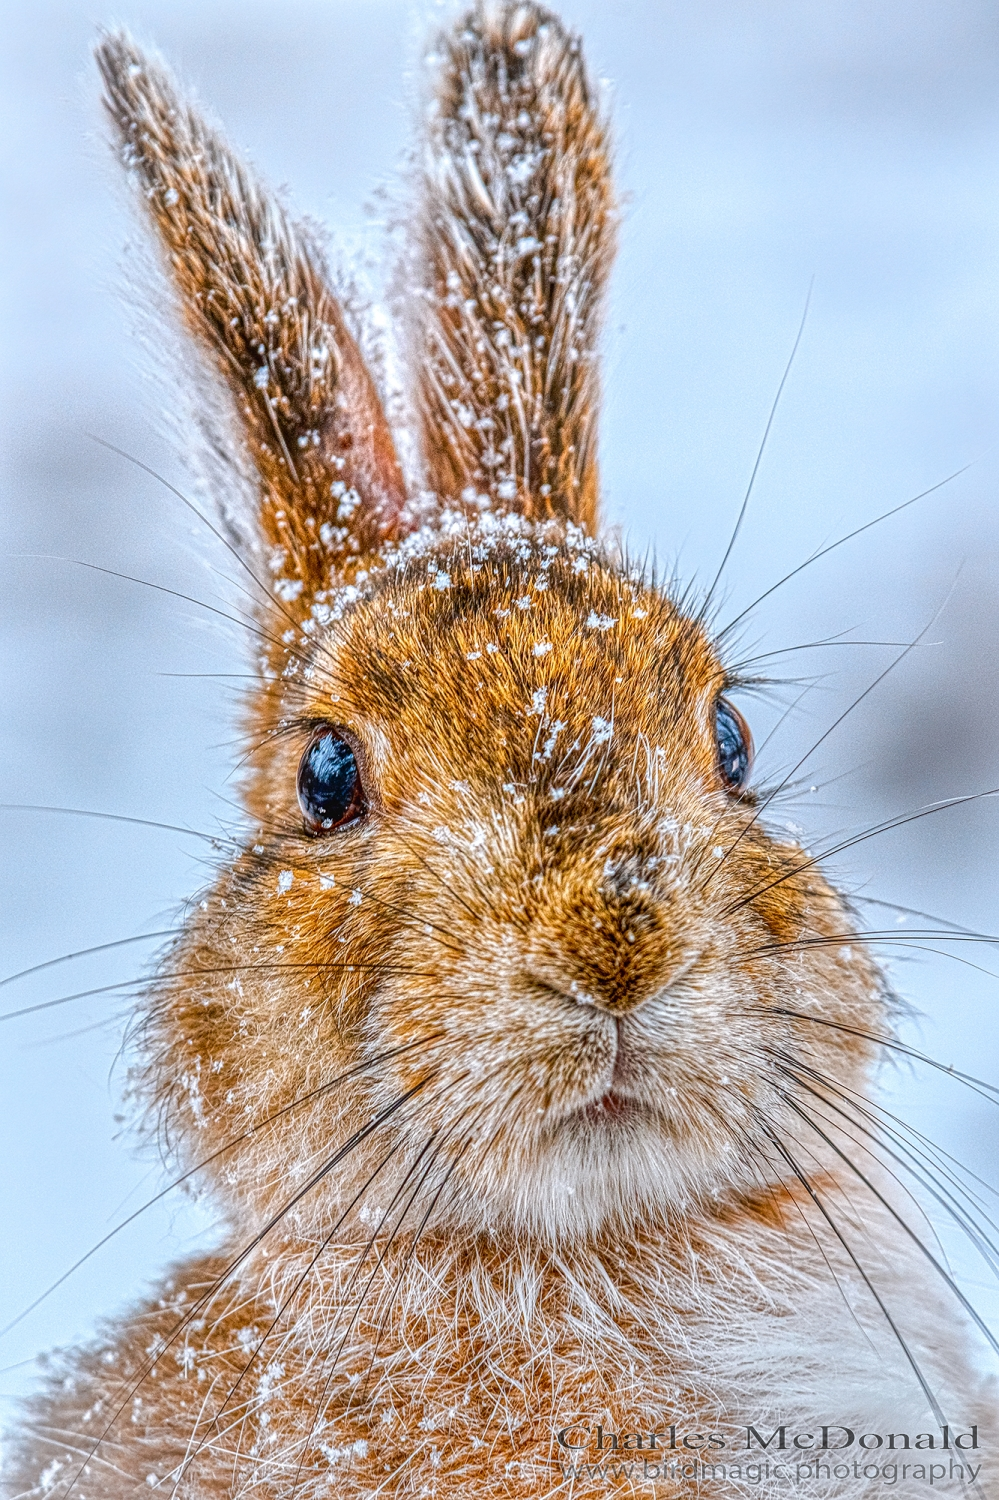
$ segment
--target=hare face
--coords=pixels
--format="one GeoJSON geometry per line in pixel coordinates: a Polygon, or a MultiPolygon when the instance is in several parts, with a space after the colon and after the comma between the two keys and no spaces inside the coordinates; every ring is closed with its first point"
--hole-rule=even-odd
{"type": "Polygon", "coordinates": [[[402,1194],[414,1219],[557,1239],[677,1213],[698,1200],[760,1190],[769,1136],[787,1126],[781,1061],[819,1067],[853,1086],[868,1054],[850,1035],[878,1003],[876,975],[859,947],[848,948],[849,918],[799,847],[768,839],[749,800],[725,780],[717,712],[726,677],[703,627],[655,587],[608,563],[580,531],[513,519],[501,525],[456,521],[454,539],[391,553],[365,583],[331,595],[315,609],[269,695],[248,795],[262,828],[255,846],[203,904],[156,1010],[156,1056],[173,1058],[172,1121],[203,1150],[266,1118],[274,1123],[225,1158],[229,1191],[259,1212],[275,1210],[289,1180],[306,1184],[340,1142],[363,1135],[349,1160],[305,1196],[288,1219],[310,1236],[328,1232],[330,1214],[368,1221],[376,1206],[402,1194]],[[313,817],[325,773],[310,747],[340,743],[345,764],[313,817]],[[805,1009],[838,1024],[798,1036],[790,1013],[805,1009]],[[311,778],[303,816],[302,766],[311,778]]]}

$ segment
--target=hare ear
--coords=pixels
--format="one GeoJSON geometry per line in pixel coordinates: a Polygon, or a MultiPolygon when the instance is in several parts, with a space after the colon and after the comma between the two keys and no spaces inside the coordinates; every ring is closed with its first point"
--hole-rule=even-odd
{"type": "Polygon", "coordinates": [[[105,103],[118,134],[123,162],[138,176],[190,329],[211,353],[234,395],[261,484],[260,523],[266,540],[277,552],[278,592],[289,602],[302,593],[306,598],[398,531],[405,493],[393,441],[372,380],[330,288],[317,249],[260,190],[220,138],[179,95],[168,73],[141,53],[127,35],[106,36],[96,53],[106,90],[105,103]]]}
{"type": "Polygon", "coordinates": [[[533,3],[480,4],[438,45],[442,58],[436,110],[430,121],[421,244],[429,272],[426,348],[418,383],[428,484],[439,493],[536,518],[557,516],[593,529],[597,499],[596,434],[598,388],[596,350],[602,295],[613,253],[614,219],[606,130],[592,100],[577,40],[567,34],[558,19],[533,3]]]}

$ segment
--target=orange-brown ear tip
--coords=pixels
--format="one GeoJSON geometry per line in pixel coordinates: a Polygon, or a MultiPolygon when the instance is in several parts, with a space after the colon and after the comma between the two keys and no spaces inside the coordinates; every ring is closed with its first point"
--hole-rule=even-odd
{"type": "Polygon", "coordinates": [[[95,60],[105,86],[112,99],[120,95],[131,79],[132,85],[145,69],[147,60],[129,33],[123,30],[112,32],[101,32],[94,48],[95,60]]]}
{"type": "Polygon", "coordinates": [[[440,41],[436,108],[428,124],[422,237],[428,281],[427,360],[419,375],[423,447],[432,490],[538,519],[561,517],[593,529],[596,509],[597,354],[603,293],[614,245],[615,216],[606,125],[588,83],[580,43],[551,11],[538,4],[481,0],[440,41]]]}
{"type": "MultiPolygon", "coordinates": [[[[464,40],[477,34],[492,48],[505,47],[516,48],[518,44],[531,40],[542,30],[548,35],[569,45],[573,39],[559,16],[542,5],[520,0],[481,0],[453,27],[453,35],[464,40]]],[[[518,55],[523,57],[529,54],[529,48],[522,48],[518,55]]]]}
{"type": "Polygon", "coordinates": [[[563,96],[580,88],[585,96],[588,88],[580,41],[553,11],[532,3],[477,4],[443,39],[443,50],[451,67],[465,73],[471,60],[503,58],[507,66],[522,77],[530,75],[536,88],[542,90],[549,84],[556,84],[563,96]]]}
{"type": "Polygon", "coordinates": [[[173,90],[168,72],[158,58],[145,52],[128,32],[123,30],[101,33],[94,49],[95,60],[104,85],[104,105],[122,136],[127,136],[130,129],[140,118],[152,116],[173,103],[173,90]]]}

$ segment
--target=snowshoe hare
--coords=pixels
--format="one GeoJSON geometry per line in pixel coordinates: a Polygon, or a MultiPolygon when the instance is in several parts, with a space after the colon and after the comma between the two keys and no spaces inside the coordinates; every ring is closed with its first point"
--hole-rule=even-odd
{"type": "Polygon", "coordinates": [[[719,1495],[927,1493],[929,1483],[990,1489],[987,1445],[996,1403],[971,1358],[970,1319],[900,1178],[920,1144],[872,1102],[871,1068],[892,1037],[890,996],[846,906],[804,849],[767,829],[768,798],[750,789],[750,733],[728,696],[736,682],[708,613],[599,543],[596,348],[617,223],[606,132],[575,39],[540,5],[500,0],[474,8],[442,40],[412,238],[413,406],[418,418],[422,486],[407,484],[378,392],[312,239],[267,196],[157,63],[119,34],[97,52],[119,150],[153,227],[188,331],[224,387],[258,494],[252,516],[217,497],[230,542],[256,589],[259,678],[245,705],[247,838],[221,866],[150,985],[139,1029],[141,1091],[182,1170],[209,1182],[229,1228],[222,1248],[174,1267],[151,1298],[56,1365],[11,1465],[10,1494],[100,1500],[157,1492],[180,1500],[567,1496],[581,1489],[719,1495]]]}

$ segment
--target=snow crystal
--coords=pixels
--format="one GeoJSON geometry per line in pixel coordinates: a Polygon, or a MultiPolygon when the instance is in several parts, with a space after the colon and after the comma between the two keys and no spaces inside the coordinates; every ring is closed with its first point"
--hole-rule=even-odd
{"type": "Polygon", "coordinates": [[[611,629],[617,622],[617,618],[591,611],[585,622],[587,628],[605,631],[611,629]]]}
{"type": "Polygon", "coordinates": [[[613,722],[598,716],[592,718],[593,744],[600,745],[609,742],[613,732],[613,722]]]}
{"type": "Polygon", "coordinates": [[[368,1456],[369,1445],[366,1439],[358,1439],[338,1447],[328,1444],[320,1445],[319,1450],[331,1465],[336,1464],[341,1458],[362,1457],[368,1456]]]}
{"type": "Polygon", "coordinates": [[[536,643],[533,648],[533,656],[538,657],[544,656],[552,650],[552,644],[545,640],[536,643]]]}
{"type": "Polygon", "coordinates": [[[556,720],[551,723],[549,733],[541,751],[535,754],[534,759],[546,760],[550,759],[559,735],[567,726],[565,721],[556,720]]]}
{"type": "Polygon", "coordinates": [[[513,158],[506,168],[507,175],[512,183],[521,186],[529,180],[535,169],[540,153],[524,153],[523,155],[513,158]]]}
{"type": "Polygon", "coordinates": [[[64,1466],[62,1460],[55,1458],[42,1471],[39,1477],[39,1488],[47,1493],[54,1485],[57,1477],[64,1466]]]}
{"type": "Polygon", "coordinates": [[[293,873],[289,868],[280,872],[277,883],[277,891],[281,894],[286,893],[292,886],[294,877],[293,873]]]}

